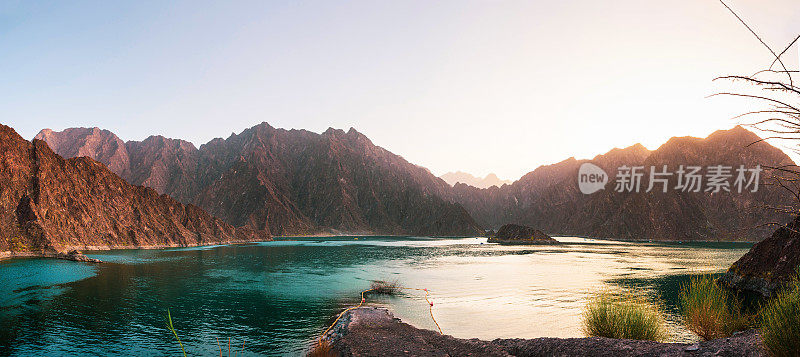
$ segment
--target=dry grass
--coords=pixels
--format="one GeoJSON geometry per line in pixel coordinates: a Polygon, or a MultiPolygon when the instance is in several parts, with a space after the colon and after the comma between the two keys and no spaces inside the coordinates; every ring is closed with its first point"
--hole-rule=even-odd
{"type": "Polygon", "coordinates": [[[734,333],[749,328],[753,318],[743,313],[742,302],[728,290],[717,285],[714,278],[709,275],[700,275],[691,278],[689,283],[681,287],[680,299],[681,311],[684,322],[689,330],[706,340],[728,337],[734,333]]]}
{"type": "Polygon", "coordinates": [[[588,336],[643,340],[662,341],[666,336],[665,322],[660,308],[643,297],[628,293],[618,295],[607,292],[600,292],[586,306],[583,313],[583,331],[588,336]]]}
{"type": "Polygon", "coordinates": [[[399,282],[397,280],[391,281],[376,280],[371,283],[371,293],[377,294],[390,295],[396,295],[401,290],[399,282]]]}

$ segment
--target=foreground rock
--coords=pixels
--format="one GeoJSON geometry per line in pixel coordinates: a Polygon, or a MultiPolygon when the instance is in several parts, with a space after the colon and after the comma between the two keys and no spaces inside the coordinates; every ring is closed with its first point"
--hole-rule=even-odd
{"type": "Polygon", "coordinates": [[[427,330],[417,329],[396,319],[387,310],[380,308],[364,307],[347,312],[326,337],[331,343],[334,353],[343,356],[525,356],[764,356],[765,352],[761,349],[761,339],[756,329],[741,333],[730,338],[714,340],[695,344],[662,343],[646,341],[623,340],[604,338],[574,338],[498,339],[491,341],[459,339],[427,330]]]}
{"type": "Polygon", "coordinates": [[[513,224],[506,224],[499,229],[494,235],[488,239],[488,243],[513,244],[559,244],[559,242],[542,232],[531,227],[513,224]]]}
{"type": "Polygon", "coordinates": [[[42,140],[26,141],[8,126],[0,125],[0,231],[0,258],[19,256],[45,256],[73,260],[89,261],[78,252],[64,253],[76,249],[95,249],[182,246],[263,240],[270,239],[266,233],[243,228],[236,228],[192,205],[184,205],[166,195],[159,195],[154,189],[131,185],[98,162],[86,157],[75,158],[67,160],[56,154],[42,140]]]}
{"type": "Polygon", "coordinates": [[[790,223],[778,229],[768,238],[754,245],[747,253],[734,263],[720,280],[729,287],[741,290],[756,292],[767,297],[773,296],[775,292],[791,280],[793,276],[797,275],[797,268],[800,264],[800,215],[790,223]]]}

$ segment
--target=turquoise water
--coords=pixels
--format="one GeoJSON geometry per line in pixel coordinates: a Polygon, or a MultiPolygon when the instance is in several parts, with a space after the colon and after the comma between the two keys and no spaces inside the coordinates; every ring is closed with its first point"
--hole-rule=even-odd
{"type": "MultiPolygon", "coordinates": [[[[99,265],[44,259],[13,259],[0,263],[0,355],[128,355],[147,356],[180,355],[180,348],[164,325],[167,308],[189,355],[218,355],[218,349],[244,350],[243,356],[270,355],[302,355],[310,343],[331,323],[339,311],[359,301],[359,292],[367,288],[372,280],[396,280],[409,287],[430,288],[434,314],[444,333],[458,337],[487,339],[515,337],[580,337],[580,310],[591,292],[623,286],[645,290],[665,305],[674,342],[694,339],[677,321],[675,307],[678,287],[693,273],[721,272],[751,247],[742,243],[707,243],[673,244],[615,242],[560,237],[561,246],[502,246],[486,243],[484,238],[441,239],[380,237],[338,237],[334,238],[312,238],[241,245],[159,250],[126,250],[90,252],[86,255],[107,262],[99,265]]],[[[389,307],[403,320],[419,327],[435,329],[422,294],[412,290],[395,297],[368,297],[368,303],[389,307]]]]}

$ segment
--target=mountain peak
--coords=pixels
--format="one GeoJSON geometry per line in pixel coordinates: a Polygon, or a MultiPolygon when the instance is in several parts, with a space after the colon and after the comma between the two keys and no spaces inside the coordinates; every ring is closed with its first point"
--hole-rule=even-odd
{"type": "Polygon", "coordinates": [[[719,130],[715,131],[706,138],[711,141],[716,140],[723,140],[740,142],[745,142],[752,143],[761,140],[759,136],[753,132],[745,128],[740,125],[736,125],[736,126],[730,129],[724,130],[719,130]]]}
{"type": "Polygon", "coordinates": [[[491,173],[482,178],[477,177],[462,171],[458,171],[454,172],[449,172],[439,177],[453,187],[458,183],[462,183],[479,188],[488,188],[494,186],[500,187],[506,184],[510,184],[511,180],[500,180],[495,173],[491,173]]]}

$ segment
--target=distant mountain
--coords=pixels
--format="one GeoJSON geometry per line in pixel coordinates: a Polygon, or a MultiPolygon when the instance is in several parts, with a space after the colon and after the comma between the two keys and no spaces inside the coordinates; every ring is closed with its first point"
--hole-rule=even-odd
{"type": "Polygon", "coordinates": [[[499,187],[505,184],[510,184],[513,182],[509,180],[501,180],[493,173],[488,174],[485,178],[479,178],[467,173],[460,171],[455,172],[449,172],[439,177],[452,186],[458,183],[462,183],[479,188],[488,188],[492,186],[496,186],[499,187]]]}
{"type": "Polygon", "coordinates": [[[151,137],[141,142],[123,142],[112,133],[98,129],[73,128],[58,132],[43,130],[35,137],[49,143],[56,152],[67,157],[87,155],[111,167],[129,182],[154,188],[183,202],[195,204],[235,226],[241,225],[282,235],[314,233],[318,232],[432,235],[472,235],[482,233],[481,228],[460,205],[444,200],[450,187],[426,169],[409,163],[401,157],[373,144],[367,137],[351,128],[348,132],[331,128],[321,134],[300,130],[277,129],[263,123],[225,139],[215,139],[197,149],[185,141],[160,137],[151,137]]]}
{"type": "MultiPolygon", "coordinates": [[[[84,157],[66,160],[52,151],[43,140],[26,141],[8,126],[0,125],[0,199],[0,252],[61,251],[72,249],[156,246],[180,246],[269,239],[269,235],[246,228],[236,228],[192,205],[185,205],[165,195],[160,195],[151,188],[131,185],[97,161],[84,157]]],[[[85,142],[72,141],[60,143],[60,148],[79,154],[95,155],[112,163],[117,170],[127,172],[128,155],[110,133],[92,132],[81,136],[85,142]]]]}
{"type": "Polygon", "coordinates": [[[653,152],[638,144],[624,149],[614,149],[591,160],[578,160],[571,158],[555,164],[540,167],[510,185],[482,189],[463,184],[456,184],[449,199],[464,206],[478,223],[488,228],[496,228],[508,223],[530,225],[553,235],[572,235],[635,240],[759,240],[775,229],[769,223],[783,224],[790,220],[788,215],[764,207],[779,207],[796,204],[783,190],[769,183],[770,169],[760,173],[760,185],[757,192],[705,192],[709,166],[722,165],[733,167],[729,183],[732,188],[739,164],[749,168],[787,165],[794,164],[783,152],[765,142],[753,143],[761,139],[754,134],[738,126],[730,130],[717,131],[706,138],[680,137],[673,138],[653,152]],[[609,180],[604,190],[589,195],[581,193],[578,184],[578,172],[581,165],[587,162],[595,164],[607,173],[609,180]],[[618,169],[623,166],[641,166],[646,171],[641,179],[641,192],[615,192],[615,183],[618,169]],[[676,190],[679,165],[702,167],[702,192],[684,192],[676,190]],[[644,192],[648,186],[651,165],[661,172],[664,164],[668,166],[668,193],[661,192],[662,184],[654,182],[655,191],[644,192]]]}
{"type": "Polygon", "coordinates": [[[46,141],[56,152],[66,157],[86,155],[101,161],[131,183],[150,187],[186,203],[195,204],[231,224],[283,235],[323,232],[432,235],[469,235],[481,233],[481,227],[495,229],[507,223],[528,225],[552,235],[573,235],[620,239],[663,240],[758,240],[773,230],[767,223],[787,223],[789,216],[763,207],[792,205],[791,197],[768,183],[769,169],[761,173],[758,192],[705,192],[709,165],[730,165],[733,177],[740,164],[750,168],[793,164],[783,152],[765,142],[755,143],[760,137],[740,127],[716,132],[704,139],[688,137],[673,138],[653,152],[638,144],[624,149],[614,149],[591,160],[570,159],[535,169],[512,184],[481,188],[458,182],[453,187],[424,168],[412,164],[378,146],[356,130],[327,129],[322,135],[303,130],[276,129],[264,123],[224,139],[218,138],[197,148],[185,141],[154,136],[140,142],[124,142],[107,130],[75,128],[59,132],[44,130],[36,137],[46,141]],[[583,163],[593,163],[609,176],[604,190],[586,195],[578,188],[578,171],[583,163]],[[640,192],[615,192],[617,170],[625,165],[643,168],[640,192]],[[677,191],[677,171],[680,165],[702,167],[702,192],[677,191]],[[667,164],[669,192],[647,191],[651,166],[660,170],[667,164]]]}

